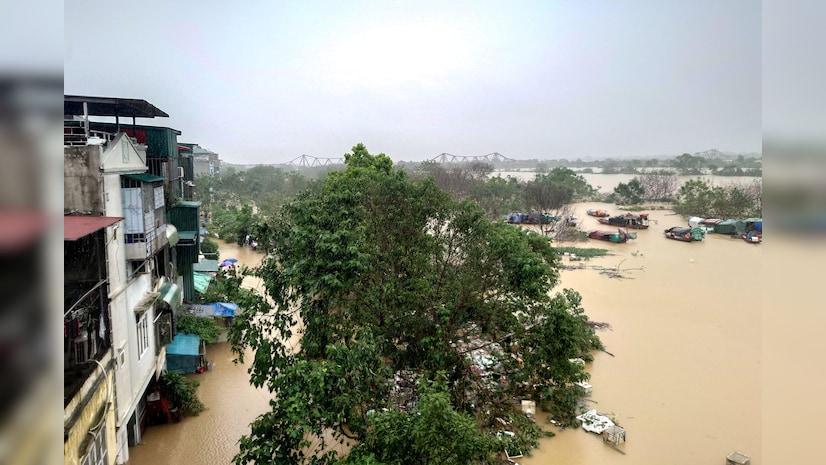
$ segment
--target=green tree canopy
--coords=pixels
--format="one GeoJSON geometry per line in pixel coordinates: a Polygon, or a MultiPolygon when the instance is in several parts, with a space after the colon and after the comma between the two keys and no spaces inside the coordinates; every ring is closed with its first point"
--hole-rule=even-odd
{"type": "Polygon", "coordinates": [[[392,455],[388,445],[408,440],[442,449],[459,441],[466,445],[453,450],[449,463],[481,463],[489,459],[493,416],[515,414],[514,395],[546,402],[577,391],[573,383],[586,379],[588,374],[569,360],[599,346],[599,341],[587,325],[576,293],[550,294],[558,279],[557,258],[545,238],[499,222],[491,222],[474,201],[454,201],[429,178],[414,182],[402,170],[394,170],[385,154],[370,155],[361,143],[353,148],[345,170],[333,172],[316,188],[297,195],[268,226],[273,257],[258,271],[276,308],[248,307],[237,316],[230,337],[240,358],[246,345],[255,351],[249,371],[254,385],[265,386],[275,394],[271,411],[254,421],[250,434],[242,438],[236,463],[334,463],[340,459],[326,438],[358,441],[367,452],[355,463],[427,463],[427,455],[392,455]],[[415,408],[425,416],[444,419],[439,424],[406,416],[376,414],[384,409],[398,410],[391,373],[410,372],[425,385],[444,372],[446,390],[424,391],[415,408]],[[288,345],[297,323],[302,328],[300,349],[288,345]],[[477,353],[481,350],[490,354],[481,373],[477,353]],[[369,435],[378,430],[392,432],[393,437],[369,435]],[[442,428],[457,428],[444,438],[442,428]]]}

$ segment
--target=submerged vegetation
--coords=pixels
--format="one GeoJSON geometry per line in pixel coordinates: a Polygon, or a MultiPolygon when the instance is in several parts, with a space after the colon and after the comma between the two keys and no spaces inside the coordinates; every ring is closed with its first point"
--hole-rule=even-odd
{"type": "MultiPolygon", "coordinates": [[[[226,240],[242,241],[249,233],[268,254],[259,269],[220,274],[204,297],[205,301],[233,301],[240,305],[228,337],[239,360],[251,349],[250,374],[252,383],[273,393],[270,411],[258,417],[240,443],[235,463],[338,464],[491,463],[507,442],[527,452],[543,433],[520,409],[519,400],[531,399],[562,426],[574,425],[582,390],[577,384],[589,376],[575,359],[594,360],[590,352],[603,348],[574,291],[552,292],[558,282],[559,257],[567,252],[586,259],[610,254],[606,249],[550,246],[548,225],[538,224],[538,233],[501,222],[510,212],[537,210],[551,213],[571,238],[577,233],[569,205],[582,200],[605,200],[578,173],[566,166],[546,167],[530,181],[493,177],[491,164],[442,165],[430,162],[399,168],[384,154],[372,155],[361,143],[345,155],[346,168],[325,172],[315,181],[298,172],[263,166],[199,181],[210,230],[226,240]],[[267,296],[240,286],[244,275],[262,277],[267,296]],[[300,345],[288,344],[300,326],[300,345]],[[504,428],[517,434],[513,437],[497,436],[504,428]],[[348,446],[349,454],[339,454],[338,442],[348,446]]],[[[679,211],[697,215],[699,205],[714,206],[718,212],[755,211],[726,190],[691,182],[679,190],[674,173],[642,174],[613,193],[611,199],[638,205],[644,202],[674,202],[679,211]],[[726,197],[728,203],[714,200],[714,195],[726,197]]]]}
{"type": "Polygon", "coordinates": [[[607,249],[597,248],[589,248],[567,247],[553,247],[554,251],[561,255],[564,254],[573,254],[579,257],[588,258],[599,257],[603,256],[610,255],[609,251],[607,249]]]}
{"type": "MultiPolygon", "coordinates": [[[[563,419],[577,414],[573,399],[581,394],[575,383],[589,379],[581,364],[572,361],[602,347],[580,304],[582,298],[572,290],[550,293],[557,283],[559,262],[545,237],[491,219],[476,202],[454,198],[436,185],[433,177],[419,177],[395,168],[386,154],[371,155],[361,143],[346,155],[347,169],[330,173],[325,181],[298,194],[258,228],[260,240],[273,252],[257,271],[275,308],[258,295],[237,295],[240,309],[229,334],[236,356],[243,361],[246,347],[254,352],[249,370],[253,384],[273,392],[272,410],[258,417],[241,441],[235,463],[393,463],[489,463],[502,446],[495,434],[504,428],[497,418],[506,419],[526,449],[535,445],[540,430],[520,412],[519,399],[531,399],[563,419]],[[288,344],[299,321],[302,328],[299,348],[288,344]],[[356,446],[344,457],[333,446],[338,442],[356,446]]],[[[226,292],[248,292],[230,288],[226,292]]]]}

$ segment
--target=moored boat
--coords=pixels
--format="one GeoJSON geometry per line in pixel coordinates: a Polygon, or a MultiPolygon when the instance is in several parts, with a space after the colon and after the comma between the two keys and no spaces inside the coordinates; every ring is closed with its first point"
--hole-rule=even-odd
{"type": "Polygon", "coordinates": [[[757,232],[753,230],[746,233],[740,235],[740,238],[749,243],[758,244],[762,242],[762,233],[757,232]]]}
{"type": "Polygon", "coordinates": [[[713,225],[713,232],[717,234],[723,234],[735,236],[738,236],[746,233],[746,223],[741,220],[732,219],[728,219],[718,222],[713,225]]]}
{"type": "Polygon", "coordinates": [[[619,227],[616,232],[612,231],[598,230],[593,230],[588,232],[588,236],[590,239],[599,240],[616,243],[624,243],[637,237],[635,233],[630,233],[619,227]]]}
{"type": "Polygon", "coordinates": [[[704,240],[705,232],[703,228],[697,227],[688,228],[684,227],[675,226],[665,230],[664,233],[665,237],[676,240],[688,242],[704,240]]]}
{"type": "Polygon", "coordinates": [[[715,218],[709,219],[705,219],[698,217],[691,217],[688,221],[689,227],[694,228],[703,228],[704,232],[709,233],[714,232],[715,225],[719,224],[723,220],[715,218]]]}
{"type": "Polygon", "coordinates": [[[627,213],[629,214],[618,215],[607,218],[598,218],[598,223],[609,225],[633,229],[649,229],[649,224],[648,213],[634,214],[627,213]]]}
{"type": "Polygon", "coordinates": [[[611,215],[606,211],[607,210],[598,209],[590,209],[586,212],[588,216],[599,217],[607,217],[611,215]]]}

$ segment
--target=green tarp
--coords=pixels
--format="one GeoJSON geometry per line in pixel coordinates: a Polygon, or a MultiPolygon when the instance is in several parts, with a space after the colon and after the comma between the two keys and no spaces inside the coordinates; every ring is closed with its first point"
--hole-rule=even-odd
{"type": "Polygon", "coordinates": [[[211,281],[212,277],[211,275],[207,273],[193,272],[193,278],[195,290],[200,293],[205,293],[210,281],[211,281]]]}

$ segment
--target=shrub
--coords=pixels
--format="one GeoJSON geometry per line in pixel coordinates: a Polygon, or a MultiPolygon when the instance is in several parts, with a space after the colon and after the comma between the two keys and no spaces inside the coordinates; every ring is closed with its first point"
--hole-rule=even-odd
{"type": "Polygon", "coordinates": [[[205,410],[205,405],[197,398],[196,389],[199,384],[197,381],[189,379],[178,373],[167,371],[159,378],[159,386],[161,393],[169,402],[171,406],[179,408],[181,412],[185,416],[196,416],[201,412],[205,410]]]}
{"type": "Polygon", "coordinates": [[[185,315],[179,317],[177,324],[178,332],[198,335],[202,339],[207,343],[213,343],[217,342],[221,331],[220,327],[213,318],[208,318],[191,315],[185,315]]]}

